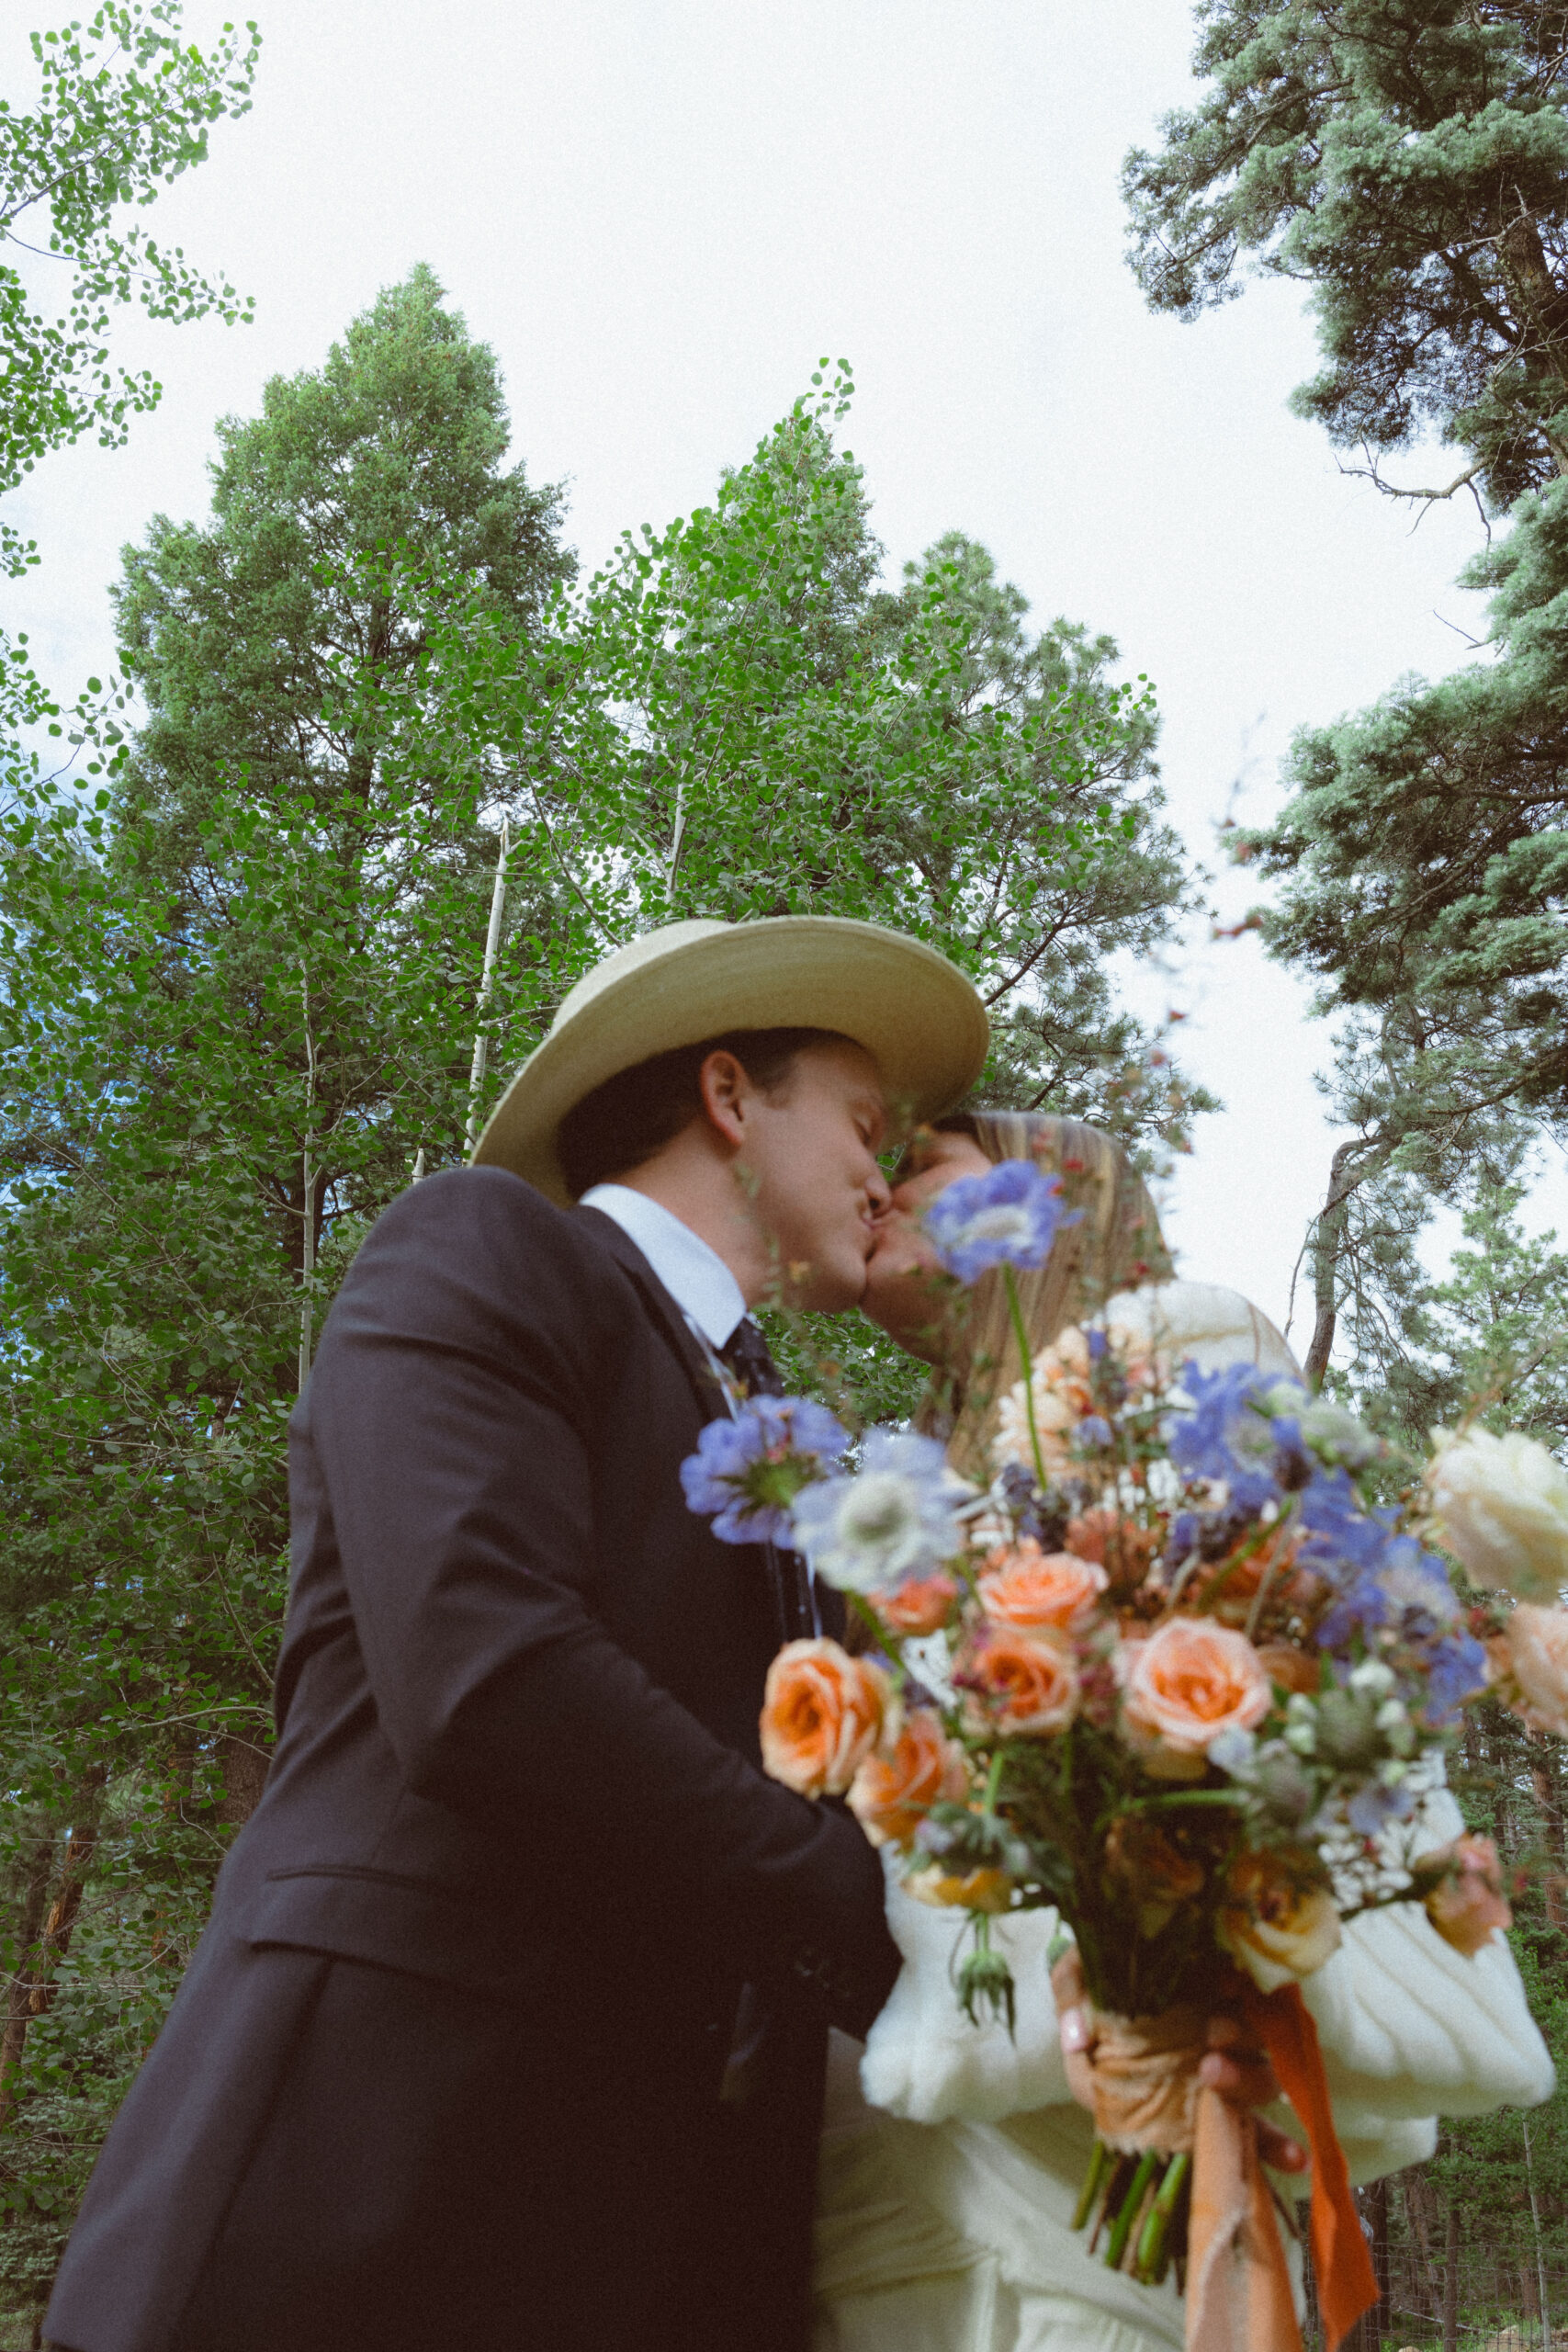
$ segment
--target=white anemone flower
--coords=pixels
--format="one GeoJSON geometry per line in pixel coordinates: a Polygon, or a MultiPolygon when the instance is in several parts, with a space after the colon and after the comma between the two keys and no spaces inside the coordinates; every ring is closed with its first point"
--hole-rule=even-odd
{"type": "Polygon", "coordinates": [[[803,1488],[793,1506],[794,1538],[818,1575],[840,1589],[865,1593],[890,1590],[912,1577],[930,1572],[964,1548],[964,1537],[953,1507],[969,1490],[947,1470],[941,1443],[915,1433],[872,1430],[866,1437],[863,1467],[854,1475],[831,1478],[803,1488]]]}

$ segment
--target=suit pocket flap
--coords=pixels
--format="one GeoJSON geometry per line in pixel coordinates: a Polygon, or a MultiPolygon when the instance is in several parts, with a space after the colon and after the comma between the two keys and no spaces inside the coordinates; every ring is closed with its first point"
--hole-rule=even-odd
{"type": "Polygon", "coordinates": [[[285,1946],[348,1958],[512,1999],[536,1998],[551,1957],[543,1939],[526,1935],[502,1937],[479,1909],[483,1898],[458,1889],[366,1868],[317,1866],[272,1873],[255,1889],[242,1932],[253,1946],[285,1946]]]}

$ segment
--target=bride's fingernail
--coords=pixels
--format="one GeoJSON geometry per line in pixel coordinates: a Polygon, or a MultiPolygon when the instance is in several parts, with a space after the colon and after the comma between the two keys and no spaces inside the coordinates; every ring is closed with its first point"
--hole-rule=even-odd
{"type": "Polygon", "coordinates": [[[1063,2051],[1068,2054],[1077,2054],[1089,2047],[1091,2037],[1087,2018],[1079,2007],[1070,2007],[1062,2014],[1059,2022],[1060,2041],[1063,2051]]]}

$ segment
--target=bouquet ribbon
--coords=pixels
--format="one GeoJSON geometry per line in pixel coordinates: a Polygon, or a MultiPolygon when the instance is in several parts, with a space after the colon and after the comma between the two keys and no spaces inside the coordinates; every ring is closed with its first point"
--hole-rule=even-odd
{"type": "MultiPolygon", "coordinates": [[[[1186,2352],[1301,2352],[1300,2330],[1272,2195],[1260,2162],[1251,2115],[1196,2079],[1207,2027],[1202,2011],[1190,2007],[1132,2020],[1096,2011],[1092,2074],[1093,2108],[1099,2137],[1111,2148],[1192,2153],[1185,2327],[1186,2352]]],[[[1307,2136],[1311,2157],[1310,2236],[1319,2301],[1331,2352],[1377,2296],[1376,2282],[1334,2125],[1316,2029],[1294,1983],[1265,1997],[1248,1987],[1241,2005],[1241,2022],[1268,2057],[1307,2136]]]]}
{"type": "Polygon", "coordinates": [[[1271,2062],[1285,2094],[1306,2132],[1311,2156],[1311,2193],[1309,2232],[1318,2298],[1329,2350],[1333,2352],[1364,2311],[1378,2301],[1377,2281],[1351,2189],[1346,2160],[1334,2128],[1327,2085],[1315,2025],[1296,1984],[1292,1983],[1267,1996],[1250,1991],[1243,2017],[1271,2062]]]}

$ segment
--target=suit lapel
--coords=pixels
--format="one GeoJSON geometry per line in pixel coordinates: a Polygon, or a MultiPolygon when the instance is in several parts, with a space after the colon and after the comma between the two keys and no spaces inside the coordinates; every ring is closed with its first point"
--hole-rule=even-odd
{"type": "Polygon", "coordinates": [[[630,1237],[611,1217],[592,1207],[577,1210],[578,1216],[592,1220],[594,1229],[633,1283],[651,1319],[673,1352],[688,1380],[706,1420],[728,1418],[728,1402],[702,1346],[693,1333],[683,1313],[630,1237]]]}
{"type": "MultiPolygon", "coordinates": [[[[660,1281],[643,1253],[615,1220],[593,1207],[577,1209],[578,1216],[592,1219],[595,1229],[634,1284],[650,1317],[673,1351],[690,1383],[706,1421],[728,1418],[730,1407],[705,1352],[692,1331],[681,1307],[660,1281]]],[[[761,1555],[773,1597],[781,1644],[812,1630],[811,1608],[804,1566],[794,1554],[782,1553],[773,1543],[748,1546],[761,1555]]]]}

